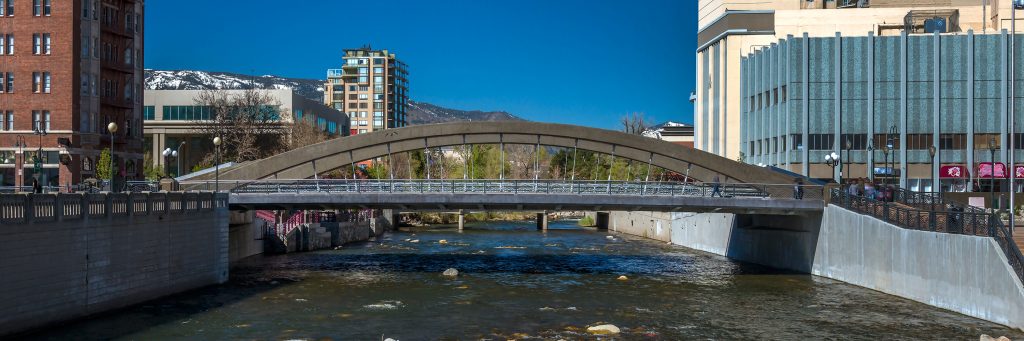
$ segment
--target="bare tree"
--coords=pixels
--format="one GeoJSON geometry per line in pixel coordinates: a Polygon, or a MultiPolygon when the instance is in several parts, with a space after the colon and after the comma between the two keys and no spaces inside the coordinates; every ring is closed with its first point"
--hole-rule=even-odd
{"type": "Polygon", "coordinates": [[[293,123],[290,132],[287,136],[282,135],[282,149],[278,152],[283,152],[294,149],[326,141],[333,138],[319,127],[315,126],[313,122],[305,119],[301,119],[293,123]]]}
{"type": "Polygon", "coordinates": [[[506,172],[506,178],[511,179],[533,179],[534,158],[535,156],[534,152],[535,146],[531,145],[512,144],[506,146],[506,156],[508,160],[508,168],[506,172]]]}
{"type": "Polygon", "coordinates": [[[643,113],[639,112],[634,112],[621,118],[622,131],[628,134],[636,135],[640,135],[649,128],[648,124],[645,117],[643,113]]]}
{"type": "Polygon", "coordinates": [[[210,140],[218,136],[222,138],[221,155],[224,160],[239,162],[260,159],[280,150],[284,144],[286,135],[280,122],[288,119],[289,113],[282,111],[281,103],[266,91],[254,89],[232,91],[222,90],[204,90],[194,100],[196,105],[204,108],[194,124],[196,133],[206,136],[210,140]]]}

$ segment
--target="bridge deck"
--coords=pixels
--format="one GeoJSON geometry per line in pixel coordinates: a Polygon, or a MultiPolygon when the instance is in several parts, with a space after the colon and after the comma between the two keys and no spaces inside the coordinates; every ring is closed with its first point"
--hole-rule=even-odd
{"type": "Polygon", "coordinates": [[[418,193],[231,193],[230,204],[233,208],[250,209],[314,208],[319,209],[376,208],[407,210],[452,210],[461,209],[484,210],[607,210],[709,212],[786,215],[799,215],[821,212],[824,206],[823,201],[769,198],[674,197],[630,195],[523,194],[418,193]]]}

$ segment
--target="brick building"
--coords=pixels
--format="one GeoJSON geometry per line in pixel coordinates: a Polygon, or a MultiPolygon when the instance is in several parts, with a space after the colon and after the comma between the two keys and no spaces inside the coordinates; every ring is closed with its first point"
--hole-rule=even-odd
{"type": "Polygon", "coordinates": [[[112,121],[119,127],[112,136],[118,178],[140,178],[143,155],[142,150],[143,25],[144,0],[0,0],[0,100],[0,186],[30,185],[37,177],[44,185],[59,186],[78,183],[86,178],[95,177],[96,164],[103,149],[111,147],[111,135],[106,127],[112,121]],[[35,160],[38,155],[42,169],[37,169],[35,160]]]}

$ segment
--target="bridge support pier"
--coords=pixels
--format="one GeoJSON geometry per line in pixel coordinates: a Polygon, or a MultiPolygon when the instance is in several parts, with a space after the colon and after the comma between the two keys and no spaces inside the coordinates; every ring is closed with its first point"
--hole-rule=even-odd
{"type": "Polygon", "coordinates": [[[460,232],[463,231],[465,223],[465,214],[464,210],[459,210],[458,215],[458,229],[460,232]]]}
{"type": "Polygon", "coordinates": [[[595,212],[595,227],[599,230],[609,230],[610,213],[608,212],[595,212]]]}
{"type": "Polygon", "coordinates": [[[548,228],[548,215],[546,211],[542,213],[537,213],[537,229],[539,230],[546,231],[548,228]]]}

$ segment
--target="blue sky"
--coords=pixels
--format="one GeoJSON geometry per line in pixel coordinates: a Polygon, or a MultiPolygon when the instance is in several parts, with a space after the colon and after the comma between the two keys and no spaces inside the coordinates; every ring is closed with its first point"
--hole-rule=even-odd
{"type": "Polygon", "coordinates": [[[696,25],[695,1],[675,0],[514,0],[504,1],[454,0],[450,1],[224,0],[162,0],[146,2],[145,67],[155,69],[188,69],[323,79],[327,68],[339,68],[342,49],[370,45],[391,50],[410,66],[410,98],[458,109],[504,110],[530,120],[575,124],[617,129],[619,117],[634,111],[643,112],[654,122],[669,120],[692,122],[692,107],[687,96],[694,87],[694,57],[696,25]]]}

